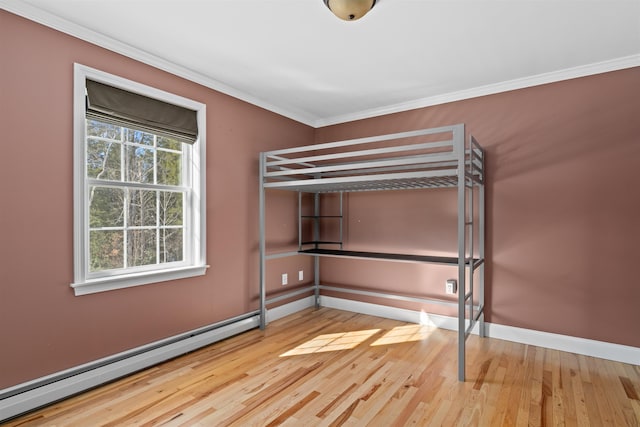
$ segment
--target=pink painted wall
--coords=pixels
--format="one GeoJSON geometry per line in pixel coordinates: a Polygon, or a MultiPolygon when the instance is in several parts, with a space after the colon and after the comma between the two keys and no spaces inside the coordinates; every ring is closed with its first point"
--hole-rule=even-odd
{"type": "MultiPolygon", "coordinates": [[[[183,79],[0,10],[0,136],[0,192],[3,196],[0,208],[1,241],[0,250],[0,389],[101,358],[157,340],[258,309],[258,153],[263,150],[312,143],[314,129],[183,79]],[[76,297],[69,285],[73,282],[73,178],[72,91],[74,61],[204,103],[207,107],[207,251],[210,268],[206,276],[76,297]]],[[[279,273],[286,272],[293,276],[302,267],[311,278],[311,259],[296,257],[270,268],[269,289],[280,290],[279,273]]],[[[271,224],[285,211],[289,222],[296,211],[295,194],[282,195],[267,216],[271,224]]],[[[274,244],[285,245],[297,242],[297,228],[282,223],[269,237],[274,244]]]]}
{"type": "MultiPolygon", "coordinates": [[[[2,154],[0,158],[0,224],[3,228],[0,249],[0,385],[1,389],[256,309],[258,288],[257,169],[258,152],[288,146],[465,122],[488,151],[488,281],[487,298],[488,320],[492,322],[636,346],[640,346],[638,303],[640,298],[635,265],[640,228],[639,212],[640,164],[640,70],[636,68],[329,127],[316,130],[167,73],[0,10],[0,121],[2,154]],[[207,160],[208,260],[212,268],[202,277],[76,297],[68,285],[73,281],[72,122],[72,89],[74,61],[208,104],[208,156],[207,160]]],[[[454,198],[444,190],[427,192],[364,193],[348,195],[347,243],[354,248],[375,250],[454,251],[450,228],[454,198]]],[[[443,267],[378,262],[330,260],[322,259],[323,282],[441,296],[444,280],[456,273],[443,267]]],[[[269,192],[267,217],[270,247],[275,250],[291,249],[297,241],[295,194],[269,192]]],[[[297,257],[268,263],[268,292],[280,292],[280,273],[295,278],[300,268],[311,278],[311,258],[297,257]]]]}
{"type": "MultiPolygon", "coordinates": [[[[640,67],[426,108],[318,129],[315,142],[322,142],[459,123],[463,123],[487,150],[487,320],[494,323],[640,347],[640,290],[637,265],[640,225],[640,67]]],[[[450,218],[456,214],[455,191],[424,191],[349,194],[348,201],[347,245],[353,249],[390,250],[456,251],[455,224],[450,218]]],[[[353,285],[373,289],[387,289],[414,294],[443,296],[446,277],[456,277],[456,270],[444,267],[370,261],[340,260],[325,258],[322,262],[321,275],[324,283],[353,285]]],[[[412,304],[411,308],[440,313],[437,308],[412,304]]]]}

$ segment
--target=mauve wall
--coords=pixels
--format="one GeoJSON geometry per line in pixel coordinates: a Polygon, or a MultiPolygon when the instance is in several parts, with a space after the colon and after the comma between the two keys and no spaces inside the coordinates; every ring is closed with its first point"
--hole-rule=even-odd
{"type": "MultiPolygon", "coordinates": [[[[312,143],[314,129],[196,84],[0,10],[0,122],[0,192],[3,196],[0,208],[1,241],[0,250],[0,389],[84,363],[256,309],[258,289],[258,152],[270,149],[312,143]],[[78,297],[74,296],[69,284],[73,282],[73,178],[72,91],[74,61],[207,104],[207,249],[210,268],[205,276],[78,297]]],[[[279,280],[279,273],[295,274],[302,267],[310,278],[311,261],[303,256],[277,263],[277,270],[270,275],[279,280]]],[[[277,211],[269,212],[269,221],[273,224],[281,210],[287,222],[296,217],[295,195],[279,196],[277,211]]],[[[279,245],[297,242],[296,226],[286,225],[273,228],[269,238],[279,245]]],[[[280,290],[279,281],[269,281],[269,289],[280,290]]]]}
{"type": "MultiPolygon", "coordinates": [[[[487,150],[487,318],[490,322],[640,347],[640,288],[638,274],[640,221],[640,68],[634,68],[488,96],[318,129],[315,142],[336,140],[459,123],[463,123],[487,150]]],[[[455,251],[455,192],[446,190],[424,190],[407,192],[358,193],[349,195],[346,204],[349,216],[346,236],[350,248],[394,251],[398,250],[455,251]]],[[[324,258],[321,264],[322,283],[346,284],[375,289],[394,289],[401,292],[443,296],[445,278],[456,277],[456,270],[445,267],[370,261],[341,260],[324,258]]],[[[415,305],[411,307],[436,312],[438,308],[415,305]]]]}
{"type": "MultiPolygon", "coordinates": [[[[257,152],[312,142],[314,129],[0,10],[0,129],[2,153],[0,160],[0,224],[3,228],[0,249],[0,389],[257,309],[257,152]],[[74,61],[206,103],[208,151],[207,163],[208,261],[213,267],[202,277],[76,297],[68,285],[73,281],[72,122],[72,86],[74,61]]],[[[639,320],[640,287],[635,272],[639,236],[640,182],[640,70],[636,68],[319,129],[315,131],[316,142],[422,128],[463,122],[488,150],[487,319],[492,322],[640,347],[639,320]]],[[[447,190],[350,194],[345,202],[349,217],[345,232],[349,247],[378,250],[455,251],[451,230],[454,198],[447,190]]],[[[326,259],[322,260],[323,282],[418,293],[441,295],[445,279],[456,271],[445,267],[326,259]]],[[[274,249],[288,249],[297,241],[295,194],[268,192],[268,239],[274,249]]],[[[298,269],[311,276],[311,258],[297,257],[268,263],[268,289],[277,292],[281,273],[289,273],[293,287],[298,269]]]]}

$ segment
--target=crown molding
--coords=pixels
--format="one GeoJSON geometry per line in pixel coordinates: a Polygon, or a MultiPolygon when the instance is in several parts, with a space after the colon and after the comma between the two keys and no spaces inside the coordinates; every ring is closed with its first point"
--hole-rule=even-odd
{"type": "Polygon", "coordinates": [[[582,77],[640,66],[640,54],[636,54],[606,61],[574,67],[570,68],[502,82],[434,96],[357,112],[320,119],[316,120],[313,124],[316,128],[338,124],[427,107],[451,102],[458,101],[520,89],[582,77]]]}
{"type": "Polygon", "coordinates": [[[154,67],[193,82],[312,127],[317,128],[390,114],[515,90],[618,70],[640,66],[640,54],[636,54],[609,60],[497,83],[448,93],[346,114],[320,118],[303,111],[283,108],[192,70],[89,29],[59,17],[19,0],[0,0],[1,8],[22,17],[154,67]]]}
{"type": "Polygon", "coordinates": [[[307,125],[312,126],[317,119],[303,112],[285,109],[232,87],[188,68],[179,65],[143,50],[136,48],[100,33],[62,18],[24,2],[17,0],[0,0],[0,8],[14,14],[74,37],[159,69],[259,107],[307,125]]]}

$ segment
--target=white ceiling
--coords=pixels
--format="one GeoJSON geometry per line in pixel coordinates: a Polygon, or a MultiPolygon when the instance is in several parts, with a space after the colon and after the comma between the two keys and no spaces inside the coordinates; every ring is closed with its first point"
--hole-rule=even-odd
{"type": "Polygon", "coordinates": [[[379,0],[373,10],[358,22],[344,22],[333,16],[320,0],[0,0],[2,8],[122,53],[310,125],[320,126],[549,82],[640,65],[640,0],[530,0],[379,0]]]}

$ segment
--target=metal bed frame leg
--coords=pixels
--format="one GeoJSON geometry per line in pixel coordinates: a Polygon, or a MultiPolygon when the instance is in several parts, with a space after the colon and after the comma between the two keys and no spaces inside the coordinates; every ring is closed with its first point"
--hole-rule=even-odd
{"type": "Polygon", "coordinates": [[[465,354],[466,332],[465,312],[466,278],[466,250],[465,246],[466,240],[466,187],[465,176],[466,172],[465,167],[465,139],[464,126],[460,125],[455,128],[453,137],[455,146],[458,150],[458,231],[458,380],[464,382],[465,380],[465,354]]]}
{"type": "Polygon", "coordinates": [[[320,308],[320,283],[319,279],[320,263],[320,257],[315,255],[314,260],[314,300],[316,309],[320,308]]]}
{"type": "Polygon", "coordinates": [[[260,172],[259,177],[260,181],[259,196],[259,249],[260,265],[259,269],[260,283],[259,297],[260,303],[260,310],[259,319],[260,329],[264,330],[266,326],[266,285],[265,270],[266,266],[265,257],[265,202],[264,176],[265,158],[264,153],[260,153],[260,172]]]}
{"type": "MultiPolygon", "coordinates": [[[[320,306],[320,256],[314,256],[314,299],[315,307],[317,310],[320,306]]],[[[314,215],[317,219],[320,215],[320,193],[314,193],[314,215]]],[[[320,228],[319,219],[314,220],[313,239],[317,243],[320,239],[320,228]]],[[[316,250],[318,247],[318,243],[315,244],[316,250]]]]}
{"type": "Polygon", "coordinates": [[[485,202],[484,151],[482,151],[482,172],[483,174],[481,182],[478,187],[479,191],[478,197],[479,199],[479,204],[478,208],[479,212],[479,258],[482,262],[479,273],[479,304],[481,311],[479,322],[479,334],[483,339],[486,335],[484,314],[485,300],[485,294],[484,290],[485,282],[485,202]]]}

